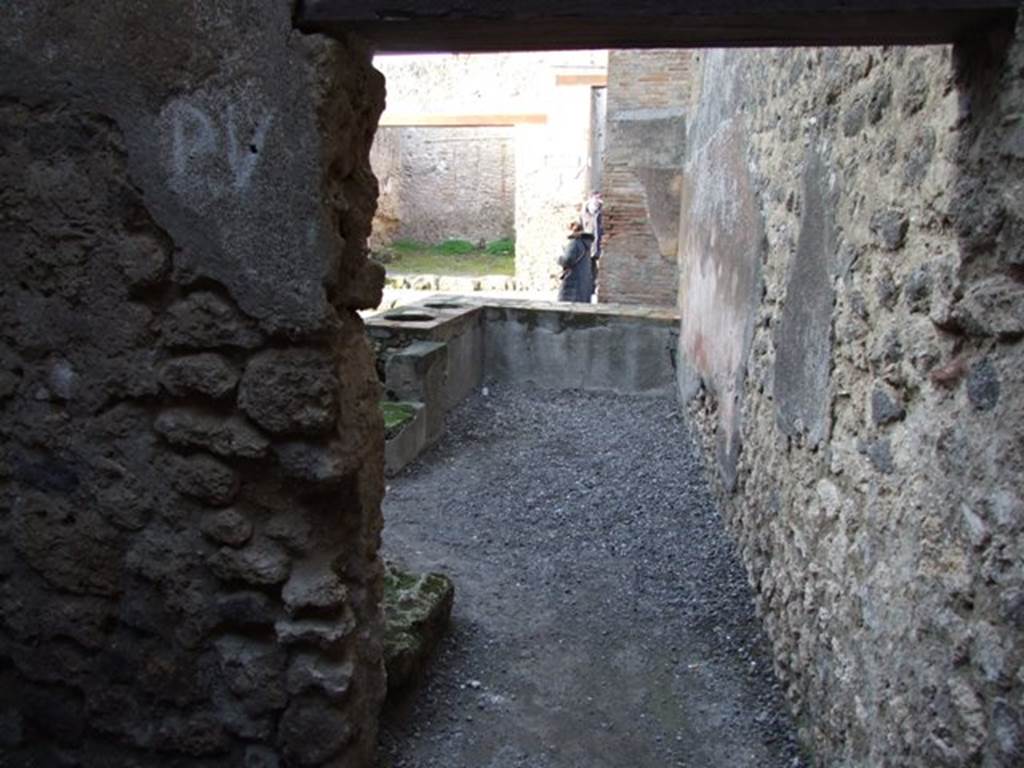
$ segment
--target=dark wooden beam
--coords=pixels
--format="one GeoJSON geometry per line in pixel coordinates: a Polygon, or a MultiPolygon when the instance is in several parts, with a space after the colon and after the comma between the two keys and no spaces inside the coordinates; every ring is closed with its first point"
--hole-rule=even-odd
{"type": "Polygon", "coordinates": [[[296,22],[302,30],[337,35],[352,32],[368,40],[379,52],[472,52],[571,49],[899,44],[908,45],[960,42],[999,26],[1013,26],[1019,0],[632,0],[628,3],[611,0],[408,0],[299,0],[296,22]]]}

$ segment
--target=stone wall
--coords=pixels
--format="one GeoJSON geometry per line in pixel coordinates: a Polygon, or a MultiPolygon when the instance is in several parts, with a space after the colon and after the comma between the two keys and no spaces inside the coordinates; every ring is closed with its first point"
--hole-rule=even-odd
{"type": "Polygon", "coordinates": [[[603,180],[607,234],[599,277],[600,301],[675,306],[678,278],[677,260],[681,179],[686,136],[686,115],[691,102],[691,52],[671,50],[626,50],[610,52],[608,68],[607,143],[603,180]]]}
{"type": "Polygon", "coordinates": [[[701,422],[718,467],[722,495],[804,737],[819,766],[1012,766],[1024,762],[1024,492],[1024,272],[1024,121],[1024,27],[1012,42],[981,36],[971,48],[712,51],[703,60],[700,106],[690,122],[680,232],[681,392],[701,422]]]}
{"type": "Polygon", "coordinates": [[[433,243],[455,238],[474,242],[513,238],[515,233],[515,160],[514,127],[381,127],[377,133],[371,154],[371,165],[381,188],[371,241],[374,248],[402,239],[433,243]]]}
{"type": "Polygon", "coordinates": [[[0,11],[0,105],[3,278],[0,283],[0,760],[8,766],[187,766],[370,765],[384,683],[380,649],[382,572],[377,552],[381,515],[383,434],[374,366],[356,310],[377,304],[383,275],[364,256],[376,190],[367,158],[383,98],[382,81],[362,48],[293,32],[288,4],[271,0],[227,4],[125,0],[5,4],[0,11]]]}

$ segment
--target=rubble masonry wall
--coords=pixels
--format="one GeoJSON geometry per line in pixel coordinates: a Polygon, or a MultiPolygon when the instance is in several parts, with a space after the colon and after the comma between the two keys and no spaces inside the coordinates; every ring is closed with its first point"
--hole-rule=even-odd
{"type": "Polygon", "coordinates": [[[475,243],[515,238],[515,129],[511,126],[465,127],[396,127],[378,128],[371,155],[371,164],[381,187],[371,244],[373,248],[385,247],[397,240],[413,240],[432,244],[460,238],[475,243]]]}
{"type": "Polygon", "coordinates": [[[377,554],[381,516],[383,437],[374,364],[356,310],[377,304],[384,275],[364,255],[377,190],[367,157],[383,98],[383,82],[359,45],[303,36],[292,29],[289,3],[267,0],[233,3],[80,0],[6,5],[0,11],[0,190],[0,441],[0,745],[5,765],[203,766],[370,765],[384,683],[380,648],[382,570],[377,554]]]}
{"type": "Polygon", "coordinates": [[[1024,371],[1024,27],[1004,41],[983,36],[966,47],[712,51],[703,55],[699,105],[689,125],[680,232],[680,391],[703,426],[726,508],[775,650],[777,667],[819,766],[1012,766],[1024,758],[1024,371]]]}

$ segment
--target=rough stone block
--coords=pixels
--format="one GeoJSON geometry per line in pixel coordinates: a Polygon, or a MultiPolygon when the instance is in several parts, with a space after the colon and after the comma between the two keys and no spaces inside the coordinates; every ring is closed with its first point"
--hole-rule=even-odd
{"type": "Polygon", "coordinates": [[[885,249],[889,251],[895,251],[900,249],[904,246],[909,228],[909,219],[905,211],[895,208],[883,208],[875,211],[872,215],[870,221],[870,228],[878,243],[885,249]]]}
{"type": "Polygon", "coordinates": [[[133,477],[124,479],[96,492],[97,509],[106,521],[115,527],[125,531],[133,532],[143,529],[155,511],[163,506],[148,489],[142,487],[138,480],[133,477]]]}
{"type": "Polygon", "coordinates": [[[314,484],[330,486],[343,482],[358,468],[362,457],[355,445],[338,440],[327,443],[317,443],[302,441],[295,441],[274,445],[275,453],[285,475],[291,478],[314,484]]]}
{"type": "Polygon", "coordinates": [[[278,743],[290,764],[302,766],[313,766],[320,765],[334,756],[352,739],[354,733],[351,723],[324,698],[316,696],[306,696],[294,700],[282,716],[278,732],[278,743]]]}
{"type": "Polygon", "coordinates": [[[246,318],[227,301],[216,294],[208,292],[197,292],[171,305],[168,309],[162,325],[162,341],[168,346],[195,349],[212,349],[220,347],[231,347],[252,349],[263,345],[263,337],[246,318]]]}
{"type": "Polygon", "coordinates": [[[241,636],[235,635],[220,638],[216,643],[222,673],[230,691],[241,699],[249,712],[257,714],[282,708],[286,705],[288,697],[284,687],[286,658],[284,651],[277,644],[264,642],[241,636]]]}
{"type": "Polygon", "coordinates": [[[292,512],[280,513],[271,518],[264,527],[264,535],[282,544],[291,550],[299,552],[304,552],[310,549],[314,542],[312,526],[305,513],[300,509],[292,512]]]}
{"type": "Polygon", "coordinates": [[[1024,336],[1024,285],[1003,275],[983,280],[971,285],[956,312],[960,317],[960,324],[969,332],[977,335],[992,336],[1010,340],[1024,336]]]}
{"type": "Polygon", "coordinates": [[[867,115],[867,108],[865,104],[862,100],[856,100],[850,107],[843,116],[842,124],[843,134],[848,137],[856,136],[863,129],[867,115]]]}
{"type": "Polygon", "coordinates": [[[223,506],[231,503],[237,495],[240,484],[237,472],[211,456],[197,455],[186,457],[172,455],[167,457],[167,467],[173,487],[181,493],[198,499],[212,506],[223,506]]]}
{"type": "Polygon", "coordinates": [[[385,639],[385,659],[389,691],[397,690],[405,686],[422,671],[447,628],[454,598],[454,587],[448,578],[440,574],[415,575],[403,572],[389,564],[385,576],[384,611],[386,624],[385,639]]]}
{"type": "Polygon", "coordinates": [[[166,391],[175,396],[201,395],[216,399],[222,398],[232,393],[237,385],[239,377],[238,373],[223,356],[213,353],[200,354],[172,359],[163,364],[160,369],[160,382],[166,391]]]}
{"type": "Polygon", "coordinates": [[[275,630],[279,641],[285,644],[309,644],[326,649],[332,649],[347,638],[351,634],[355,627],[354,621],[346,615],[334,618],[326,619],[291,619],[278,621],[275,625],[275,630]]]}
{"type": "Polygon", "coordinates": [[[123,535],[105,522],[94,509],[82,508],[68,499],[32,493],[20,496],[12,506],[8,523],[11,537],[16,549],[26,562],[54,586],[71,593],[100,595],[113,597],[121,593],[121,567],[125,548],[123,535]]]}
{"type": "Polygon", "coordinates": [[[270,442],[251,425],[239,417],[223,417],[188,408],[174,408],[163,411],[156,419],[154,427],[171,445],[181,448],[197,448],[207,450],[218,455],[228,457],[257,458],[265,456],[270,442]]]}
{"type": "Polygon", "coordinates": [[[265,743],[272,743],[274,731],[275,711],[263,715],[253,714],[247,711],[245,703],[220,684],[215,686],[211,694],[211,701],[224,728],[227,732],[248,742],[265,743]]]}
{"type": "Polygon", "coordinates": [[[335,662],[314,654],[306,653],[297,653],[293,659],[287,674],[288,691],[295,696],[311,690],[321,693],[333,701],[339,701],[345,698],[349,690],[355,670],[354,664],[350,662],[335,662]]]}
{"type": "Polygon", "coordinates": [[[239,405],[255,422],[268,431],[277,434],[318,434],[331,431],[336,425],[338,414],[338,374],[335,360],[329,353],[313,350],[272,350],[259,354],[248,363],[240,384],[239,405]]]}
{"type": "Polygon", "coordinates": [[[226,509],[205,517],[201,524],[201,529],[206,536],[219,543],[227,546],[238,547],[246,543],[251,538],[254,528],[247,518],[235,509],[226,509]]]}
{"type": "Polygon", "coordinates": [[[348,591],[334,572],[326,565],[315,563],[296,563],[293,567],[288,581],[283,588],[282,595],[288,612],[294,615],[306,609],[337,609],[344,605],[348,598],[348,591]]]}
{"type": "Polygon", "coordinates": [[[904,163],[903,176],[903,184],[905,188],[918,188],[925,179],[932,165],[934,157],[937,141],[935,133],[931,128],[926,128],[919,131],[914,138],[914,142],[907,152],[904,163]]]}
{"type": "Polygon", "coordinates": [[[104,649],[109,642],[110,627],[117,621],[117,605],[107,598],[66,596],[62,601],[47,601],[45,592],[27,587],[21,582],[12,579],[0,582],[0,614],[3,618],[7,632],[20,642],[34,642],[49,636],[62,636],[70,638],[85,648],[96,650],[104,649]]]}
{"type": "Polygon", "coordinates": [[[874,86],[869,100],[868,113],[869,122],[874,125],[880,122],[891,104],[893,95],[892,82],[890,78],[883,77],[878,80],[874,86]]]}
{"type": "Polygon", "coordinates": [[[931,282],[931,275],[927,265],[921,265],[906,279],[903,291],[904,299],[911,312],[921,312],[926,314],[930,312],[931,282]]]}
{"type": "Polygon", "coordinates": [[[906,413],[898,395],[888,388],[878,384],[872,392],[871,397],[871,415],[873,423],[877,426],[889,424],[902,420],[906,413]]]}
{"type": "Polygon", "coordinates": [[[224,581],[239,581],[260,586],[268,586],[283,583],[288,577],[290,570],[290,558],[277,544],[265,539],[260,539],[241,550],[222,548],[210,558],[209,564],[215,575],[224,581]]]}
{"type": "Polygon", "coordinates": [[[860,452],[867,457],[876,470],[884,474],[892,474],[895,470],[895,466],[892,455],[891,444],[888,438],[877,439],[879,440],[867,441],[861,441],[858,447],[860,452]]]}
{"type": "Polygon", "coordinates": [[[123,239],[117,255],[118,264],[131,288],[147,288],[158,284],[168,276],[170,251],[173,245],[164,238],[146,233],[142,233],[123,239]]]}
{"type": "Polygon", "coordinates": [[[926,105],[930,88],[928,78],[922,63],[918,62],[912,67],[908,78],[904,84],[902,98],[902,112],[904,117],[908,117],[917,113],[926,105]]]}

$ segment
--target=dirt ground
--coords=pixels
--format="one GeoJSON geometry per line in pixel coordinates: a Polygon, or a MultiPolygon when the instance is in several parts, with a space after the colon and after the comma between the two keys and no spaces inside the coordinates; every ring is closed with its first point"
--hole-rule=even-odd
{"type": "Polygon", "coordinates": [[[457,585],[452,628],[424,682],[386,712],[381,734],[381,765],[387,768],[667,768],[792,768],[803,765],[743,572],[707,488],[697,446],[672,401],[630,397],[549,392],[490,386],[489,396],[477,394],[450,415],[443,441],[391,482],[385,504],[385,555],[412,569],[444,571],[457,585]]]}

